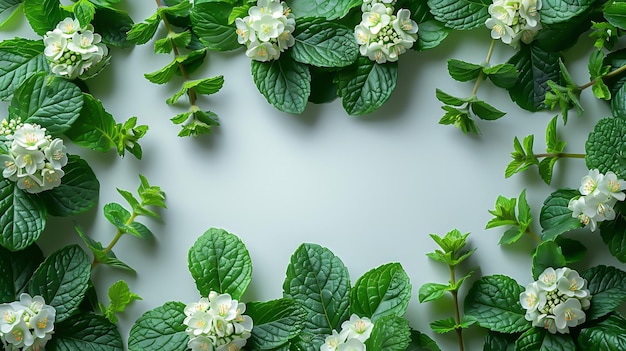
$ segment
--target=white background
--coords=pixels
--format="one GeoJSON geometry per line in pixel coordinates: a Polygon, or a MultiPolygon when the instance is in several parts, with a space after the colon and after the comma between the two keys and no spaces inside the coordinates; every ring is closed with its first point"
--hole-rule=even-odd
{"type": "MultiPolygon", "coordinates": [[[[68,219],[51,218],[39,243],[46,254],[79,239],[72,226],[77,223],[88,235],[107,244],[116,232],[102,215],[102,207],[109,202],[125,203],[115,188],[136,191],[139,172],[166,192],[168,209],[162,212],[162,222],[142,219],[155,232],[155,240],[143,241],[127,235],[115,248],[117,256],[137,270],[136,276],[100,265],[92,276],[102,299],[106,302],[106,291],[113,282],[123,278],[144,300],[136,302],[121,316],[120,329],[125,340],[132,323],[144,312],[171,300],[191,302],[200,298],[187,268],[187,250],[206,229],[217,226],[237,235],[246,243],[253,262],[253,280],[243,301],[266,300],[282,297],[282,281],[291,255],[302,242],[316,243],[331,249],[348,267],[353,282],[366,271],[387,262],[400,262],[412,280],[414,296],[406,316],[411,326],[434,337],[445,350],[455,349],[455,335],[433,335],[428,325],[432,320],[453,316],[448,297],[436,303],[420,304],[417,299],[418,287],[427,282],[445,283],[449,278],[447,268],[424,255],[437,248],[429,233],[443,235],[454,228],[470,233],[469,246],[478,250],[460,271],[475,270],[474,276],[506,273],[524,286],[532,279],[530,255],[535,242],[525,237],[514,247],[500,247],[497,243],[505,229],[484,230],[498,195],[517,197],[524,188],[536,219],[544,198],[560,187],[577,188],[586,170],[583,160],[566,160],[558,162],[552,187],[544,184],[534,170],[505,180],[503,171],[510,160],[513,138],[535,133],[535,152],[543,152],[545,127],[556,112],[528,113],[512,103],[506,92],[483,83],[477,95],[509,114],[495,122],[478,121],[482,136],[466,136],[458,129],[437,124],[443,112],[435,96],[435,87],[460,97],[470,96],[473,84],[455,82],[447,75],[446,60],[452,57],[480,64],[485,58],[490,40],[487,28],[466,32],[455,32],[439,47],[427,52],[410,52],[400,58],[398,87],[382,109],[361,118],[346,115],[339,100],[326,105],[309,105],[303,115],[290,115],[277,111],[258,93],[250,74],[250,63],[242,51],[210,54],[204,66],[192,79],[224,74],[226,82],[221,93],[200,99],[200,106],[218,113],[221,124],[211,135],[194,138],[177,138],[178,128],[168,119],[188,108],[184,105],[169,107],[164,100],[180,88],[180,80],[161,86],[149,83],[142,75],[167,65],[173,56],[153,54],[152,42],[127,50],[111,49],[112,63],[100,76],[87,82],[93,93],[119,122],[136,115],[140,124],[149,124],[150,130],[140,143],[145,151],[141,161],[129,154],[121,160],[114,152],[102,154],[74,147],[70,150],[88,160],[102,184],[98,207],[81,216],[68,219]]],[[[607,104],[595,100],[587,90],[581,97],[586,111],[580,119],[573,110],[565,128],[559,119],[559,135],[568,142],[566,152],[583,153],[585,139],[597,120],[610,114],[607,104]]],[[[590,256],[578,266],[581,270],[600,263],[619,265],[608,253],[598,234],[583,230],[572,236],[590,245],[590,256]]],[[[576,82],[582,84],[588,81],[585,51],[566,53],[576,82]]],[[[155,1],[126,1],[125,8],[137,23],[156,11],[155,1]]],[[[1,40],[17,36],[37,38],[22,16],[0,33],[1,40]]],[[[491,64],[503,63],[515,51],[498,42],[491,64]]],[[[481,338],[469,336],[468,349],[481,349],[481,338]]],[[[591,42],[583,37],[580,47],[589,47],[591,42]]],[[[1,110],[6,114],[7,103],[2,103],[1,110]]],[[[532,229],[541,231],[537,221],[532,229]]]]}

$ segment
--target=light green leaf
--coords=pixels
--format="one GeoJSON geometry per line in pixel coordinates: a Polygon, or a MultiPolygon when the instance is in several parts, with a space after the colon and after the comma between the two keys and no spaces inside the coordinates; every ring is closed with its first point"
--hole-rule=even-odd
{"type": "Polygon", "coordinates": [[[481,65],[470,63],[456,59],[449,59],[447,62],[447,68],[450,75],[454,79],[462,82],[471,81],[477,79],[483,70],[483,66],[481,65]]]}
{"type": "Polygon", "coordinates": [[[531,324],[525,318],[525,311],[520,304],[519,299],[519,295],[523,292],[524,288],[511,278],[503,275],[494,275],[484,277],[475,283],[469,291],[464,302],[465,310],[465,314],[475,317],[479,325],[493,331],[504,333],[519,333],[531,328],[531,324]]]}
{"type": "Polygon", "coordinates": [[[86,313],[73,316],[55,326],[55,330],[54,337],[46,345],[46,350],[51,351],[70,351],[79,350],[102,351],[123,351],[124,347],[122,339],[116,326],[103,317],[86,313]]]}
{"type": "Polygon", "coordinates": [[[541,16],[541,22],[544,24],[555,24],[565,22],[585,12],[591,8],[594,3],[594,0],[543,0],[540,12],[541,16]]]}
{"type": "Polygon", "coordinates": [[[80,0],[74,4],[73,7],[74,14],[82,27],[86,26],[91,23],[94,18],[96,10],[95,5],[88,0],[80,0]]]}
{"type": "Polygon", "coordinates": [[[0,245],[12,251],[16,251],[24,249],[29,246],[37,240],[43,231],[46,223],[46,209],[40,199],[17,188],[13,182],[5,179],[0,179],[0,226],[2,229],[2,234],[0,245]]]}
{"type": "Polygon", "coordinates": [[[460,106],[470,101],[472,99],[470,98],[459,98],[446,93],[441,90],[437,88],[436,91],[436,98],[443,103],[447,105],[458,106],[460,106]]]}
{"type": "Polygon", "coordinates": [[[515,350],[520,351],[576,351],[577,349],[575,343],[569,335],[552,334],[539,328],[531,328],[520,336],[515,343],[515,350]]]}
{"type": "Polygon", "coordinates": [[[421,303],[438,300],[443,297],[448,290],[449,286],[444,284],[432,283],[426,283],[420,287],[418,296],[420,304],[421,303]]]}
{"type": "Polygon", "coordinates": [[[363,115],[374,111],[381,107],[390,97],[395,89],[397,81],[397,62],[388,62],[384,64],[379,64],[370,60],[366,57],[359,57],[355,65],[350,66],[340,72],[337,76],[337,93],[342,99],[342,104],[347,113],[351,115],[363,115]]]}
{"type": "Polygon", "coordinates": [[[456,329],[457,325],[454,319],[455,318],[449,317],[451,318],[442,319],[434,321],[429,324],[432,330],[437,333],[439,334],[443,334],[447,333],[456,329]]]}
{"type": "Polygon", "coordinates": [[[515,211],[517,200],[516,198],[506,198],[502,196],[498,196],[496,201],[494,210],[487,211],[494,216],[487,224],[485,229],[488,229],[500,226],[513,225],[518,225],[517,217],[515,211]]]}
{"type": "Polygon", "coordinates": [[[56,316],[55,323],[62,322],[71,316],[78,308],[83,299],[89,284],[91,270],[90,263],[86,254],[78,245],[69,245],[49,255],[34,273],[29,284],[29,292],[33,295],[41,295],[48,304],[55,308],[56,312],[56,316]]]}
{"type": "Polygon", "coordinates": [[[174,58],[171,62],[164,67],[156,71],[149,73],[144,74],[144,77],[153,83],[158,84],[164,84],[170,81],[173,76],[179,71],[178,61],[174,58]]]}
{"type": "Polygon", "coordinates": [[[338,329],[343,321],[348,318],[349,308],[350,281],[348,272],[342,261],[329,250],[319,245],[304,243],[294,253],[287,268],[286,278],[283,284],[283,295],[288,298],[292,298],[306,310],[307,314],[305,321],[305,331],[309,332],[322,337],[322,342],[326,335],[330,335],[333,329],[338,329]]]}
{"type": "Polygon", "coordinates": [[[174,47],[181,48],[187,47],[190,43],[192,39],[192,33],[188,30],[180,32],[171,32],[164,38],[158,39],[155,43],[154,49],[155,53],[162,53],[167,54],[171,53],[174,47]]]}
{"type": "Polygon", "coordinates": [[[196,4],[191,12],[191,22],[195,32],[203,43],[209,50],[226,51],[234,50],[242,47],[237,40],[236,27],[229,24],[228,20],[233,7],[231,4],[223,2],[207,2],[196,4]]]}
{"type": "Polygon", "coordinates": [[[534,279],[537,280],[540,275],[548,268],[552,268],[557,269],[566,266],[567,263],[559,245],[554,241],[543,241],[536,249],[532,257],[533,261],[532,270],[534,279]]]}
{"type": "Polygon", "coordinates": [[[72,17],[70,13],[61,8],[59,0],[24,0],[24,13],[34,31],[38,34],[42,36],[48,31],[54,29],[58,23],[67,17],[72,17]]]}
{"type": "Polygon", "coordinates": [[[359,55],[358,45],[354,39],[354,30],[336,22],[328,22],[317,19],[309,19],[298,22],[298,29],[295,35],[295,45],[289,50],[294,61],[319,67],[344,67],[350,65],[355,62],[359,55]],[[305,29],[300,31],[301,27],[305,29]]]}
{"type": "Polygon", "coordinates": [[[306,311],[292,300],[288,299],[279,299],[277,300],[262,302],[254,302],[246,304],[246,314],[252,318],[254,322],[254,326],[251,337],[245,347],[251,349],[265,350],[274,349],[282,346],[286,344],[300,333],[304,327],[306,311]]]}
{"type": "Polygon", "coordinates": [[[117,324],[118,320],[116,313],[124,312],[128,305],[134,301],[143,299],[140,296],[130,291],[127,283],[123,280],[119,280],[110,286],[108,292],[108,297],[110,302],[109,306],[105,309],[105,317],[112,323],[117,324]]]}
{"type": "Polygon", "coordinates": [[[183,322],[186,316],[184,312],[185,304],[178,302],[168,302],[163,305],[156,308],[145,313],[135,322],[130,331],[128,342],[128,347],[129,351],[183,351],[188,350],[187,344],[189,337],[185,331],[186,327],[183,322]]]}
{"type": "Polygon", "coordinates": [[[134,43],[139,45],[144,44],[151,40],[154,36],[158,28],[160,23],[160,19],[156,12],[143,22],[137,23],[134,24],[127,34],[127,40],[134,43]]]}
{"type": "Polygon", "coordinates": [[[293,0],[286,0],[287,5],[291,8],[296,18],[311,17],[323,17],[330,21],[346,16],[351,9],[361,4],[361,0],[339,0],[331,2],[320,0],[301,1],[293,0]]]}
{"type": "Polygon", "coordinates": [[[587,286],[592,297],[592,303],[589,309],[586,313],[588,321],[596,320],[612,312],[626,301],[626,272],[615,267],[600,265],[582,272],[581,276],[587,280],[587,286]]]}
{"type": "Polygon", "coordinates": [[[230,294],[235,299],[240,299],[251,280],[252,264],[248,251],[242,241],[236,236],[222,229],[210,228],[203,235],[199,237],[189,251],[188,258],[189,269],[199,291],[202,296],[208,296],[211,291],[230,294]]]}
{"type": "Polygon", "coordinates": [[[485,20],[489,18],[488,7],[492,2],[489,0],[479,0],[475,1],[467,0],[428,0],[428,4],[435,19],[443,23],[450,28],[460,30],[467,30],[482,26],[484,26],[485,20]]]}
{"type": "Polygon", "coordinates": [[[374,350],[403,351],[406,350],[411,340],[411,335],[410,328],[406,319],[393,315],[388,315],[381,318],[374,325],[370,336],[365,343],[367,349],[374,350]]]}
{"type": "Polygon", "coordinates": [[[618,314],[613,313],[606,319],[596,324],[583,329],[580,333],[578,340],[580,347],[586,351],[616,351],[626,349],[626,333],[623,332],[626,330],[626,319],[618,314]]]}
{"type": "Polygon", "coordinates": [[[17,88],[27,79],[32,75],[38,72],[49,71],[47,60],[43,54],[44,46],[42,40],[31,40],[20,38],[15,39],[0,41],[0,99],[5,100],[10,97],[17,88]]]}
{"type": "Polygon", "coordinates": [[[405,313],[411,298],[411,287],[410,280],[407,274],[399,263],[389,263],[368,271],[356,281],[350,293],[350,311],[362,317],[366,316],[374,322],[384,316],[390,315],[403,316],[405,313]]]}
{"type": "Polygon", "coordinates": [[[311,78],[309,70],[306,65],[294,61],[287,55],[282,55],[279,59],[268,62],[251,61],[253,79],[259,91],[266,99],[269,103],[279,110],[288,113],[299,114],[303,112],[306,107],[311,90],[310,84],[311,78]]]}
{"type": "Polygon", "coordinates": [[[487,76],[496,86],[507,89],[513,87],[516,83],[519,76],[519,72],[513,65],[505,63],[506,64],[500,64],[490,67],[486,67],[482,70],[487,76]]]}
{"type": "Polygon", "coordinates": [[[127,221],[131,218],[131,213],[119,204],[117,203],[107,203],[103,208],[104,215],[107,220],[123,233],[127,233],[127,221]]]}
{"type": "Polygon", "coordinates": [[[461,129],[464,134],[472,133],[473,134],[480,135],[480,131],[475,121],[469,116],[469,111],[466,107],[462,108],[456,108],[449,106],[442,106],[442,108],[445,112],[444,116],[440,119],[439,124],[448,125],[452,125],[456,127],[461,129]]]}
{"type": "Polygon", "coordinates": [[[22,8],[23,0],[2,0],[0,3],[0,28],[10,21],[14,17],[16,13],[19,13],[23,11],[18,11],[22,8]]]}
{"type": "Polygon", "coordinates": [[[597,122],[593,131],[589,135],[585,145],[586,153],[586,164],[588,169],[598,169],[602,174],[610,171],[614,172],[619,178],[623,179],[626,175],[626,120],[619,118],[603,118],[597,122]]]}
{"type": "Polygon", "coordinates": [[[23,250],[16,252],[12,252],[0,246],[0,303],[8,303],[13,302],[19,299],[19,295],[23,292],[27,292],[28,282],[36,269],[44,260],[43,254],[37,245],[31,245],[23,250]]]}

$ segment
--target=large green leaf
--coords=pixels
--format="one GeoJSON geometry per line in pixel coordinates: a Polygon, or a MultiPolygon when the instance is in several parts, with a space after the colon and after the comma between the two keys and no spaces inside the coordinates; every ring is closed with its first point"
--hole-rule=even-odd
{"type": "Polygon", "coordinates": [[[338,0],[334,1],[314,0],[309,0],[305,1],[299,0],[286,0],[286,2],[293,12],[293,13],[296,18],[307,17],[322,17],[331,20],[337,19],[346,16],[351,9],[361,4],[362,0],[338,0]]]}
{"type": "Polygon", "coordinates": [[[313,334],[325,336],[331,334],[333,329],[338,329],[343,321],[347,319],[349,311],[349,302],[350,286],[349,273],[341,260],[328,249],[315,244],[304,243],[294,253],[287,268],[286,278],[283,284],[283,293],[285,297],[294,299],[306,310],[307,314],[305,325],[305,330],[313,334]]]}
{"type": "Polygon", "coordinates": [[[208,296],[211,291],[230,294],[235,299],[240,299],[251,281],[252,265],[248,251],[242,241],[236,236],[222,229],[210,228],[200,237],[196,241],[189,251],[188,256],[189,269],[199,291],[202,296],[208,296]]]}
{"type": "Polygon", "coordinates": [[[22,250],[30,245],[39,238],[45,227],[46,221],[46,210],[40,199],[17,188],[13,182],[5,179],[0,179],[0,226],[2,229],[2,234],[0,245],[12,251],[22,250]]]}
{"type": "Polygon", "coordinates": [[[127,40],[127,33],[132,27],[134,23],[131,17],[126,12],[108,7],[97,7],[94,19],[92,23],[96,32],[102,36],[102,42],[108,45],[117,47],[126,48],[133,46],[135,44],[127,40]]]}
{"type": "Polygon", "coordinates": [[[488,17],[489,19],[488,6],[492,4],[490,0],[428,0],[428,4],[435,19],[443,23],[450,28],[460,30],[465,30],[483,26],[488,17]]]}
{"type": "Polygon", "coordinates": [[[592,297],[590,308],[586,313],[588,321],[594,320],[604,316],[612,312],[618,307],[626,301],[626,272],[614,267],[601,265],[590,269],[582,273],[582,277],[587,280],[587,286],[592,297]]]}
{"type": "Polygon", "coordinates": [[[515,333],[522,332],[530,328],[531,324],[525,318],[525,311],[520,304],[519,300],[519,296],[525,289],[511,278],[503,275],[493,275],[484,277],[475,283],[469,291],[464,303],[466,315],[470,315],[476,318],[479,325],[493,331],[504,333],[515,333]]]}
{"type": "Polygon", "coordinates": [[[297,336],[303,329],[306,315],[306,311],[294,301],[289,299],[279,299],[274,301],[246,303],[246,314],[252,318],[254,322],[254,326],[251,337],[248,341],[246,347],[250,349],[266,350],[278,348],[288,343],[289,340],[297,336]]]}
{"type": "Polygon", "coordinates": [[[192,10],[190,16],[194,31],[206,47],[211,50],[222,51],[227,51],[237,49],[243,46],[238,43],[236,30],[235,26],[228,23],[228,19],[233,7],[230,3],[218,1],[213,2],[205,2],[196,4],[192,10]]]}
{"type": "Polygon", "coordinates": [[[89,259],[85,252],[77,245],[71,245],[58,250],[46,258],[34,273],[29,284],[29,292],[33,295],[41,295],[48,304],[55,308],[56,312],[56,322],[62,322],[71,316],[78,308],[83,299],[89,284],[91,269],[89,259]]]}
{"type": "Polygon", "coordinates": [[[16,301],[20,293],[26,292],[28,282],[40,263],[44,261],[43,254],[37,245],[32,245],[21,251],[15,252],[9,251],[0,246],[0,303],[6,303],[16,301]]]}
{"type": "Polygon", "coordinates": [[[135,322],[130,331],[128,342],[128,351],[188,351],[187,344],[189,337],[185,331],[186,327],[183,323],[185,316],[184,310],[185,304],[178,302],[168,302],[163,305],[156,308],[145,313],[135,322]]]}
{"type": "Polygon", "coordinates": [[[310,82],[311,78],[308,66],[294,61],[287,54],[283,54],[278,60],[274,60],[267,62],[252,61],[251,66],[254,81],[259,91],[266,99],[271,104],[279,110],[287,113],[300,114],[305,110],[311,90],[310,82]]]}
{"type": "Polygon", "coordinates": [[[577,218],[572,217],[572,211],[568,208],[569,200],[581,193],[574,189],[559,189],[551,194],[544,202],[540,214],[540,223],[543,229],[542,236],[543,240],[551,240],[568,231],[578,228],[582,226],[580,222],[577,218]]]}
{"type": "Polygon", "coordinates": [[[119,137],[119,133],[116,127],[116,122],[110,114],[106,112],[101,102],[89,94],[83,94],[83,106],[79,117],[69,130],[65,131],[65,135],[71,139],[73,143],[97,151],[106,152],[116,147],[119,137]]]}
{"type": "Polygon", "coordinates": [[[68,162],[62,169],[65,173],[61,180],[61,185],[45,192],[41,193],[40,196],[44,202],[49,214],[56,216],[70,216],[82,213],[94,207],[98,202],[100,184],[95,174],[86,161],[74,155],[70,155],[68,162]]]}
{"type": "Polygon", "coordinates": [[[399,263],[390,263],[374,269],[367,272],[355,282],[350,294],[350,311],[362,317],[368,317],[375,322],[380,318],[387,315],[395,315],[400,317],[404,315],[411,297],[411,284],[408,276],[402,267],[399,263]]]}
{"type": "Polygon", "coordinates": [[[536,279],[548,268],[557,268],[564,267],[567,263],[560,247],[555,241],[543,241],[536,249],[532,257],[533,261],[532,270],[534,279],[536,279]]]}
{"type": "Polygon", "coordinates": [[[49,69],[47,61],[43,54],[44,50],[44,46],[42,40],[30,40],[22,38],[16,38],[0,42],[0,99],[4,100],[10,97],[19,86],[34,73],[45,71],[49,69]]]}
{"type": "Polygon", "coordinates": [[[336,79],[338,87],[337,90],[338,96],[342,96],[342,104],[347,113],[351,115],[361,115],[369,113],[381,107],[389,98],[395,89],[397,81],[397,62],[388,62],[384,64],[379,64],[370,60],[366,57],[360,57],[355,64],[344,69],[337,75],[336,79]]]}
{"type": "Polygon", "coordinates": [[[359,54],[358,46],[354,38],[354,30],[335,22],[328,22],[317,19],[307,19],[299,23],[295,35],[295,44],[290,50],[293,59],[299,62],[319,67],[345,67],[355,62],[359,54]]]}
{"type": "Polygon", "coordinates": [[[585,145],[586,153],[586,164],[588,169],[598,169],[602,174],[610,171],[614,172],[619,178],[623,179],[626,175],[626,158],[622,157],[626,152],[626,120],[619,118],[609,118],[600,119],[595,126],[593,131],[589,135],[585,145]]]}
{"type": "Polygon", "coordinates": [[[608,318],[592,326],[583,329],[580,333],[578,338],[578,342],[581,350],[590,351],[617,351],[626,350],[626,333],[624,332],[626,329],[626,319],[618,314],[611,314],[608,318]]]}
{"type": "Polygon", "coordinates": [[[429,20],[424,22],[419,23],[419,32],[418,39],[414,46],[414,49],[421,51],[434,48],[440,45],[447,37],[450,32],[450,28],[444,26],[444,24],[436,20],[429,20]]]}
{"type": "Polygon", "coordinates": [[[59,136],[71,127],[72,123],[78,119],[83,103],[83,95],[79,87],[71,82],[59,77],[47,75],[44,71],[32,76],[23,83],[14,93],[10,108],[10,118],[14,119],[20,117],[22,122],[38,124],[45,128],[48,134],[55,136],[59,136]]]}
{"type": "Polygon", "coordinates": [[[571,337],[567,335],[553,334],[539,328],[531,328],[524,333],[516,340],[515,347],[515,351],[576,351],[577,349],[575,344],[571,337]]]}
{"type": "Polygon", "coordinates": [[[387,315],[380,318],[374,325],[370,336],[365,343],[367,349],[374,350],[403,351],[407,349],[411,340],[411,331],[407,320],[398,316],[392,315],[387,315]]]}
{"type": "Polygon", "coordinates": [[[34,31],[38,34],[43,36],[46,32],[55,28],[58,23],[67,17],[71,17],[70,13],[60,7],[60,0],[24,0],[24,13],[34,31]]]}
{"type": "Polygon", "coordinates": [[[520,73],[516,84],[508,90],[512,99],[521,107],[530,111],[536,111],[545,108],[544,100],[546,91],[549,89],[547,82],[550,80],[559,84],[561,83],[561,73],[559,63],[561,56],[560,54],[546,51],[538,47],[523,45],[519,51],[509,61],[520,73]]]}
{"type": "Polygon", "coordinates": [[[580,15],[586,11],[591,9],[592,5],[596,2],[593,0],[542,0],[542,6],[539,12],[540,12],[541,20],[542,24],[554,24],[568,21],[575,17],[580,15]]]}
{"type": "Polygon", "coordinates": [[[123,341],[116,326],[102,316],[91,314],[80,314],[71,317],[60,323],[55,326],[55,332],[52,339],[46,346],[46,351],[81,351],[85,350],[94,351],[124,351],[123,341]]]}

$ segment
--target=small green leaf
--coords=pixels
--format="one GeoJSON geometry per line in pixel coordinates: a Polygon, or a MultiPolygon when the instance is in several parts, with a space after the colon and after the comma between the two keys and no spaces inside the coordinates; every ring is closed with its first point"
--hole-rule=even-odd
{"type": "Polygon", "coordinates": [[[350,66],[340,71],[336,78],[337,82],[337,93],[342,99],[342,104],[347,113],[351,115],[362,115],[370,113],[378,109],[388,100],[395,89],[397,81],[397,74],[398,67],[397,62],[388,62],[384,64],[379,64],[370,60],[366,57],[359,57],[355,65],[350,66]]]}
{"type": "Polygon", "coordinates": [[[475,121],[470,117],[469,112],[467,108],[456,108],[449,106],[442,106],[442,109],[446,112],[442,118],[440,119],[439,124],[448,125],[453,125],[456,127],[461,129],[464,134],[472,133],[473,134],[480,135],[480,131],[475,121]]]}
{"type": "Polygon", "coordinates": [[[195,33],[209,50],[228,51],[243,47],[238,43],[235,25],[234,27],[229,24],[229,17],[233,7],[230,3],[217,1],[215,2],[204,2],[196,4],[191,11],[191,22],[195,33]]]}
{"type": "Polygon", "coordinates": [[[116,203],[109,203],[104,206],[103,210],[105,218],[110,222],[123,233],[125,233],[128,225],[127,222],[131,217],[131,213],[120,205],[116,203]]]}
{"type": "Polygon", "coordinates": [[[181,32],[171,32],[165,37],[159,39],[155,41],[154,49],[155,53],[167,54],[171,53],[174,47],[181,48],[187,47],[190,43],[192,39],[192,35],[190,31],[186,30],[181,32]]]}
{"type": "Polygon", "coordinates": [[[533,277],[536,281],[546,268],[552,268],[557,269],[566,266],[567,262],[563,254],[559,245],[553,241],[543,241],[536,249],[533,255],[533,263],[532,267],[533,277]]]}
{"type": "Polygon", "coordinates": [[[32,75],[39,72],[44,72],[49,70],[48,63],[44,55],[44,46],[42,40],[30,40],[22,38],[14,38],[16,39],[5,40],[0,43],[0,67],[3,67],[0,71],[0,99],[5,100],[10,97],[17,88],[32,75]]]}
{"type": "Polygon", "coordinates": [[[443,334],[456,330],[457,326],[456,322],[455,322],[454,318],[450,317],[451,318],[442,319],[431,322],[430,325],[431,329],[435,332],[441,334],[443,334]]]}
{"type": "Polygon", "coordinates": [[[48,31],[54,29],[58,23],[67,17],[72,17],[70,13],[60,7],[60,0],[24,0],[24,13],[34,31],[38,34],[42,36],[48,31]]]}
{"type": "Polygon", "coordinates": [[[9,22],[16,14],[21,12],[23,5],[23,0],[4,0],[0,2],[0,28],[9,22]]]}
{"type": "Polygon", "coordinates": [[[179,68],[178,63],[176,59],[175,59],[164,67],[156,71],[149,73],[144,74],[145,78],[151,82],[157,84],[164,84],[170,81],[174,75],[178,72],[179,68]]]}
{"type": "Polygon", "coordinates": [[[470,63],[456,59],[449,59],[447,62],[448,71],[451,77],[456,80],[461,82],[472,81],[478,78],[481,73],[484,67],[481,65],[470,63]]]}
{"type": "Polygon", "coordinates": [[[305,17],[323,17],[330,21],[345,17],[351,9],[361,4],[361,1],[357,0],[339,0],[331,2],[320,0],[305,1],[289,0],[285,1],[294,14],[297,19],[305,17]]]}
{"type": "Polygon", "coordinates": [[[626,319],[618,314],[613,313],[606,319],[594,325],[585,328],[579,333],[578,341],[580,348],[586,351],[591,351],[622,350],[626,349],[626,333],[623,332],[626,330],[626,319]]]}
{"type": "Polygon", "coordinates": [[[242,241],[236,236],[221,229],[211,228],[198,238],[189,251],[188,258],[189,269],[202,296],[208,296],[211,291],[230,294],[235,299],[240,299],[251,280],[252,265],[248,251],[242,241]]]}
{"type": "Polygon", "coordinates": [[[500,226],[513,225],[518,225],[517,217],[515,211],[517,200],[516,198],[506,198],[502,196],[498,196],[496,201],[494,210],[487,211],[494,216],[487,224],[485,229],[488,229],[500,226]]]}
{"type": "Polygon", "coordinates": [[[306,313],[295,301],[288,299],[279,299],[274,301],[246,303],[246,314],[252,318],[254,322],[254,326],[251,336],[246,345],[246,348],[262,350],[274,349],[287,344],[289,340],[297,336],[303,330],[306,313]]]}
{"type": "Polygon", "coordinates": [[[519,71],[513,65],[506,63],[500,64],[490,67],[483,68],[483,71],[492,82],[497,86],[506,89],[513,87],[516,83],[519,76],[519,71]]]}
{"type": "Polygon", "coordinates": [[[593,131],[589,135],[585,145],[586,153],[586,164],[588,169],[598,169],[602,174],[610,171],[614,172],[619,178],[623,179],[626,175],[626,120],[619,118],[609,118],[600,119],[596,124],[593,131]]]}
{"type": "Polygon", "coordinates": [[[449,286],[444,284],[432,283],[426,283],[420,287],[418,296],[420,304],[421,303],[438,300],[443,297],[448,290],[449,286]]]}
{"type": "Polygon", "coordinates": [[[428,20],[424,22],[419,22],[419,33],[417,42],[415,43],[413,47],[415,50],[422,51],[434,48],[440,45],[447,37],[450,32],[450,28],[445,27],[443,23],[433,19],[434,20],[428,20]]]}
{"type": "Polygon", "coordinates": [[[399,263],[390,263],[378,267],[367,272],[356,281],[350,293],[350,311],[362,317],[369,317],[374,323],[379,319],[384,316],[390,315],[403,316],[405,313],[411,298],[411,286],[409,278],[407,274],[399,263]]]}
{"type": "Polygon", "coordinates": [[[95,6],[88,0],[80,0],[74,4],[73,9],[75,15],[81,26],[84,27],[91,23],[94,18],[96,10],[95,6]]]}
{"type": "Polygon", "coordinates": [[[483,120],[496,120],[504,116],[506,113],[499,110],[484,101],[476,99],[470,102],[470,107],[473,113],[478,117],[483,120]]]}
{"type": "Polygon", "coordinates": [[[135,322],[130,331],[128,342],[128,347],[129,351],[183,351],[188,349],[187,344],[189,337],[185,331],[186,327],[183,322],[186,316],[184,312],[185,304],[178,302],[168,302],[163,305],[156,308],[145,313],[135,322]]]}
{"type": "Polygon", "coordinates": [[[626,272],[614,267],[601,265],[589,269],[582,273],[582,277],[587,280],[587,286],[592,297],[592,302],[589,309],[586,313],[588,321],[596,320],[612,312],[626,301],[626,272]]]}
{"type": "Polygon", "coordinates": [[[266,99],[269,103],[279,110],[288,113],[299,114],[303,112],[306,107],[311,90],[310,83],[311,78],[309,70],[306,65],[294,61],[287,55],[282,55],[279,59],[268,62],[259,62],[253,60],[251,64],[253,79],[259,91],[266,99]]]}
{"type": "Polygon", "coordinates": [[[108,296],[110,304],[105,311],[105,317],[112,323],[117,324],[118,320],[116,313],[122,313],[126,309],[128,305],[134,301],[143,299],[140,296],[130,291],[130,290],[126,282],[121,279],[110,286],[108,292],[108,296]]]}
{"type": "Polygon", "coordinates": [[[515,350],[520,351],[575,351],[577,350],[576,346],[571,337],[565,335],[553,334],[539,328],[531,328],[521,335],[515,342],[515,350]]]}
{"type": "Polygon", "coordinates": [[[464,98],[459,98],[446,93],[441,90],[437,88],[436,91],[436,98],[443,103],[447,105],[458,106],[460,106],[470,101],[472,99],[464,98]]]}
{"type": "Polygon", "coordinates": [[[2,229],[2,234],[0,245],[12,251],[22,250],[29,246],[37,240],[45,228],[47,212],[45,207],[41,200],[37,197],[29,194],[17,188],[14,183],[6,179],[0,179],[0,226],[2,229]]]}
{"type": "Polygon", "coordinates": [[[139,45],[144,44],[151,40],[155,35],[160,23],[160,19],[157,13],[154,13],[143,22],[135,23],[127,33],[127,40],[134,43],[139,45]]]}
{"type": "Polygon", "coordinates": [[[306,27],[301,31],[297,30],[295,36],[295,44],[290,50],[291,55],[295,61],[319,67],[343,67],[348,66],[355,62],[359,55],[358,45],[354,39],[354,30],[336,22],[328,22],[317,19],[307,19],[298,23],[299,28],[306,27]]]}
{"type": "Polygon", "coordinates": [[[110,351],[123,351],[124,347],[122,339],[116,326],[103,317],[87,313],[82,313],[71,317],[58,324],[55,323],[55,331],[54,336],[46,345],[46,349],[52,351],[71,350],[110,351]]]}
{"type": "Polygon", "coordinates": [[[492,2],[489,0],[480,0],[476,1],[462,0],[428,0],[428,4],[435,19],[443,23],[450,28],[460,30],[469,30],[480,26],[484,26],[485,20],[489,18],[488,7],[492,2]]]}

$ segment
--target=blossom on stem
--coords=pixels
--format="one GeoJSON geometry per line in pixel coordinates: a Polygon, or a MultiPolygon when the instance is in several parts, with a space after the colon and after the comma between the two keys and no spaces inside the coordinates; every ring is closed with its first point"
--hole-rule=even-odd
{"type": "Polygon", "coordinates": [[[623,192],[626,188],[626,184],[623,179],[618,179],[616,174],[610,171],[605,174],[600,173],[597,169],[593,169],[581,179],[581,185],[578,189],[581,195],[570,199],[568,207],[572,212],[572,217],[578,218],[583,225],[589,227],[591,231],[595,231],[597,227],[597,223],[607,220],[613,220],[616,216],[614,206],[618,201],[622,201],[626,198],[626,194],[623,192]]]}
{"type": "Polygon", "coordinates": [[[19,301],[8,303],[0,304],[0,340],[7,350],[18,351],[22,350],[27,351],[37,351],[44,350],[46,344],[51,338],[54,331],[54,323],[56,315],[56,311],[52,306],[46,305],[44,299],[40,296],[36,296],[32,297],[25,293],[21,293],[19,301]]]}
{"type": "Polygon", "coordinates": [[[295,18],[288,6],[279,0],[259,0],[256,5],[251,7],[248,11],[248,16],[235,19],[237,39],[239,43],[246,46],[246,55],[255,61],[265,62],[278,59],[280,54],[295,44],[295,39],[293,35],[296,23],[295,18]]]}
{"type": "Polygon", "coordinates": [[[491,37],[494,39],[500,39],[505,43],[517,48],[520,41],[527,44],[531,42],[542,27],[541,24],[539,11],[542,5],[541,0],[493,0],[493,2],[488,8],[488,12],[492,16],[485,21],[485,26],[491,30],[491,37]]]}
{"type": "Polygon", "coordinates": [[[339,332],[333,330],[332,334],[326,337],[325,342],[320,347],[320,351],[365,351],[365,343],[370,336],[373,328],[373,324],[369,318],[365,317],[360,317],[355,314],[352,314],[349,320],[343,322],[341,326],[342,330],[339,332]]]}

